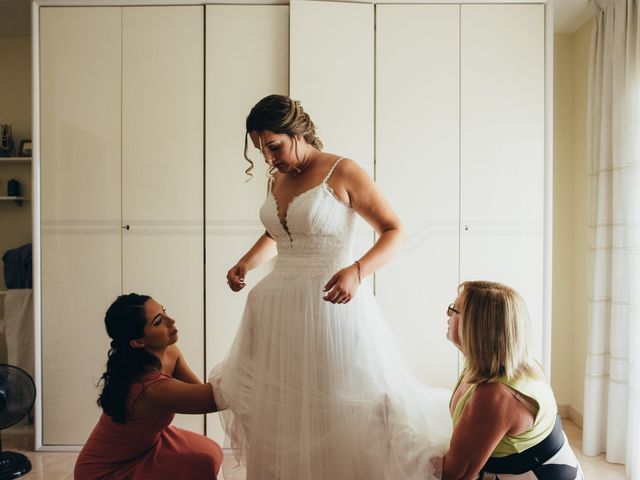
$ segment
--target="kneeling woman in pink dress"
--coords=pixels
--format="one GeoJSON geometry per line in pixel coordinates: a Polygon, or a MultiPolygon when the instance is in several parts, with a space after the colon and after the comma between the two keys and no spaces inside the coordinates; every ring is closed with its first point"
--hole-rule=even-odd
{"type": "Polygon", "coordinates": [[[199,414],[216,411],[211,384],[204,384],[189,368],[177,346],[178,333],[173,319],[167,315],[164,307],[149,296],[133,294],[119,296],[109,308],[105,317],[106,332],[112,338],[106,372],[102,375],[103,389],[98,401],[103,413],[78,457],[74,473],[75,480],[114,479],[161,479],[184,480],[215,479],[222,460],[222,451],[219,445],[205,436],[169,425],[176,413],[199,414]]]}

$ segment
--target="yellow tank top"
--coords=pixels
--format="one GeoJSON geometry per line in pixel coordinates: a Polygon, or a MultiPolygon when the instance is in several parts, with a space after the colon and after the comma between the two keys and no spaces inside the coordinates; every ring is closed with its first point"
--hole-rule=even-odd
{"type": "MultiPolygon", "coordinates": [[[[538,408],[535,414],[534,423],[530,429],[518,435],[505,435],[498,444],[492,453],[491,457],[502,457],[523,451],[539,443],[548,436],[554,426],[557,413],[557,406],[551,387],[543,376],[522,375],[519,379],[508,379],[502,376],[498,381],[534,401],[538,408]]],[[[471,384],[459,399],[452,416],[454,428],[458,421],[464,408],[475,390],[477,384],[471,384]]],[[[466,372],[464,369],[458,380],[454,393],[460,384],[466,372]]]]}

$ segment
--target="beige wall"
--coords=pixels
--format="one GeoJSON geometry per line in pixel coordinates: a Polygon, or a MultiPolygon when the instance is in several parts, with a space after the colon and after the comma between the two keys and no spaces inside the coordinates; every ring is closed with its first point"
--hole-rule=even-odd
{"type": "Polygon", "coordinates": [[[587,140],[587,88],[588,60],[592,22],[590,22],[578,30],[573,36],[574,61],[573,65],[574,89],[573,121],[574,129],[574,159],[573,172],[575,180],[573,195],[574,199],[574,292],[574,321],[573,325],[574,345],[572,363],[572,393],[571,404],[576,411],[582,415],[583,411],[584,377],[587,346],[587,309],[588,297],[587,268],[588,202],[587,197],[588,175],[587,140]]]}
{"type": "MultiPolygon", "coordinates": [[[[12,124],[13,135],[17,150],[21,140],[31,138],[31,43],[30,36],[0,36],[0,106],[0,123],[12,124]]],[[[32,241],[32,233],[31,202],[25,202],[21,208],[11,201],[0,201],[0,256],[7,250],[32,241]]],[[[20,182],[22,189],[21,193],[25,196],[31,197],[31,166],[0,163],[0,196],[6,196],[7,180],[14,178],[20,182]]],[[[0,290],[5,289],[4,276],[0,272],[0,290]]]]}
{"type": "Polygon", "coordinates": [[[587,141],[586,128],[588,59],[591,25],[591,20],[571,35],[555,35],[554,40],[554,230],[553,253],[553,321],[552,344],[552,383],[559,405],[568,406],[578,417],[582,415],[587,332],[587,207],[587,141]]]}
{"type": "Polygon", "coordinates": [[[571,389],[572,348],[567,348],[572,341],[572,322],[574,314],[573,293],[574,260],[573,255],[573,185],[573,71],[573,43],[571,35],[554,35],[554,171],[553,248],[552,365],[551,379],[558,405],[570,405],[571,389]]]}

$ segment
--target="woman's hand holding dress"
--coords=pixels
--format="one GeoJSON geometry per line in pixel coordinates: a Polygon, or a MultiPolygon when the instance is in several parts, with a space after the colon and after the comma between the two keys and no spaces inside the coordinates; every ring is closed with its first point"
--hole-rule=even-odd
{"type": "Polygon", "coordinates": [[[277,255],[276,244],[275,240],[266,231],[256,242],[251,248],[227,273],[226,279],[232,291],[237,292],[245,287],[245,277],[248,271],[253,269],[261,265],[277,255]]]}
{"type": "Polygon", "coordinates": [[[245,276],[247,272],[247,267],[243,262],[239,262],[231,268],[227,274],[227,282],[232,291],[237,292],[245,287],[245,276]]]}
{"type": "Polygon", "coordinates": [[[325,300],[335,304],[347,304],[355,295],[360,283],[359,272],[358,266],[354,263],[353,265],[342,269],[332,276],[331,278],[324,287],[324,292],[327,293],[322,297],[325,300]]]}

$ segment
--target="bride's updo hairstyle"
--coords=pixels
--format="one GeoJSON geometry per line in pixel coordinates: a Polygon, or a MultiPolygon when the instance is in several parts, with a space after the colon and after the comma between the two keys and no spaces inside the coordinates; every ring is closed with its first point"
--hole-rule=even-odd
{"type": "Polygon", "coordinates": [[[248,156],[248,139],[249,133],[254,131],[258,132],[267,130],[277,134],[286,134],[297,143],[296,136],[301,135],[307,143],[322,151],[323,144],[316,134],[316,128],[309,116],[303,109],[300,102],[284,95],[270,95],[260,100],[251,110],[246,120],[246,127],[244,156],[250,165],[244,172],[251,178],[254,165],[252,160],[248,156]]]}

